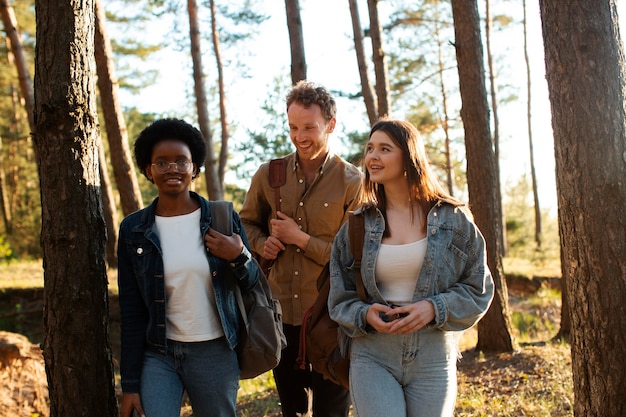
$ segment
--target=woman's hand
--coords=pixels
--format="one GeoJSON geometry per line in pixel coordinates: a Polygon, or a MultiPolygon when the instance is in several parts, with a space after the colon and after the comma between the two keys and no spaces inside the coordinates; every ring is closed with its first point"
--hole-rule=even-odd
{"type": "Polygon", "coordinates": [[[209,229],[204,238],[207,251],[214,255],[227,261],[231,261],[241,254],[243,247],[243,243],[241,237],[234,233],[232,235],[228,236],[222,234],[213,229],[209,229]]]}
{"type": "Polygon", "coordinates": [[[433,321],[435,317],[435,311],[434,306],[429,300],[420,300],[418,302],[404,306],[392,307],[376,303],[372,304],[368,310],[367,315],[367,322],[375,329],[379,332],[398,334],[409,334],[417,331],[433,321]]]}
{"type": "Polygon", "coordinates": [[[141,403],[140,397],[140,393],[123,393],[121,401],[120,410],[120,417],[132,417],[132,411],[135,409],[140,417],[145,417],[141,403]]]}

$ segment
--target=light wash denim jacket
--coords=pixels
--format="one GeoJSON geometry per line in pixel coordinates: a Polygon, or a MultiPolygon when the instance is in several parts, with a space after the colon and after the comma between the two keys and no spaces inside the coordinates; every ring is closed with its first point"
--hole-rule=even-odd
{"type": "MultiPolygon", "coordinates": [[[[494,294],[493,280],[488,266],[484,239],[477,227],[464,211],[445,201],[440,201],[429,211],[427,219],[427,250],[412,299],[413,303],[425,299],[432,302],[435,307],[435,320],[427,327],[453,331],[464,330],[474,325],[486,313],[494,294]]],[[[358,337],[374,331],[366,322],[367,309],[371,303],[388,304],[381,295],[376,285],[374,270],[385,226],[382,213],[374,206],[358,209],[355,213],[365,213],[365,238],[361,271],[369,303],[364,303],[357,295],[353,268],[354,260],[351,254],[347,221],[335,237],[330,262],[331,285],[328,303],[330,315],[350,338],[358,337]]]]}
{"type": "MultiPolygon", "coordinates": [[[[138,392],[144,352],[148,348],[162,353],[166,352],[166,297],[161,246],[156,232],[155,213],[158,197],[150,206],[129,215],[121,222],[119,234],[118,253],[118,274],[119,300],[122,319],[121,324],[121,334],[122,352],[120,366],[123,392],[138,392]]],[[[218,312],[229,347],[234,348],[238,342],[239,330],[241,325],[234,290],[234,283],[225,277],[236,277],[239,281],[242,291],[245,292],[255,285],[259,278],[260,271],[256,262],[249,261],[244,264],[231,267],[228,262],[207,253],[218,312]],[[225,274],[226,268],[232,269],[232,274],[225,274]]],[[[212,223],[211,203],[194,192],[189,192],[200,202],[201,214],[199,229],[203,237],[212,223]]],[[[233,210],[233,232],[240,235],[245,246],[249,249],[249,244],[238,214],[233,210]]]]}

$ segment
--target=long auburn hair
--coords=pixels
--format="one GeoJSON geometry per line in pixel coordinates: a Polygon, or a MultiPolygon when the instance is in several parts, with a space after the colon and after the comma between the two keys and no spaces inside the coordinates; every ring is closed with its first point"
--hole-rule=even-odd
{"type": "MultiPolygon", "coordinates": [[[[452,197],[442,186],[432,170],[427,157],[423,140],[417,128],[412,124],[406,121],[387,118],[378,120],[372,127],[369,135],[370,139],[374,132],[379,131],[385,132],[401,150],[411,208],[414,209],[417,204],[426,215],[439,200],[445,200],[456,206],[464,206],[462,202],[452,197]]],[[[384,185],[372,182],[363,157],[364,184],[362,200],[364,205],[369,206],[374,205],[382,212],[386,222],[386,199],[384,185]]],[[[414,222],[412,209],[411,214],[411,222],[414,222]]],[[[389,235],[387,228],[384,235],[389,235]]]]}

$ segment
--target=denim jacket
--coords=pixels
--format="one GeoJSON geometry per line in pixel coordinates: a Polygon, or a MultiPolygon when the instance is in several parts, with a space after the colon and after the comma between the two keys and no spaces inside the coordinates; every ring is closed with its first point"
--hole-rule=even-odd
{"type": "MultiPolygon", "coordinates": [[[[155,213],[158,197],[151,205],[128,216],[121,222],[119,234],[118,253],[118,281],[121,318],[121,339],[122,347],[121,364],[122,388],[124,392],[138,392],[144,352],[148,348],[165,354],[166,348],[166,300],[163,262],[160,242],[156,232],[155,213]]],[[[226,261],[207,253],[218,312],[226,339],[232,349],[237,345],[241,323],[234,291],[233,276],[238,280],[242,291],[247,291],[257,283],[260,271],[256,262],[252,261],[233,267],[226,261]],[[232,274],[226,272],[227,268],[232,270],[232,274]]],[[[203,237],[212,223],[211,203],[197,194],[190,192],[200,202],[201,214],[199,228],[203,237]]],[[[240,235],[245,246],[249,251],[249,244],[238,214],[233,210],[233,232],[240,235]]]]}
{"type": "MultiPolygon", "coordinates": [[[[474,325],[486,313],[494,294],[494,285],[487,261],[484,238],[469,216],[462,210],[448,202],[441,200],[429,211],[427,219],[427,247],[425,257],[411,301],[429,300],[435,306],[435,317],[428,327],[454,331],[464,330],[474,325]]],[[[373,330],[366,322],[367,309],[371,303],[388,304],[381,295],[376,285],[374,270],[385,227],[383,215],[376,207],[359,208],[355,213],[363,213],[365,217],[365,236],[361,272],[369,303],[362,302],[357,295],[353,268],[354,260],[351,254],[347,222],[339,231],[334,241],[330,262],[331,287],[328,304],[331,318],[336,321],[349,337],[363,336],[373,330]]]]}

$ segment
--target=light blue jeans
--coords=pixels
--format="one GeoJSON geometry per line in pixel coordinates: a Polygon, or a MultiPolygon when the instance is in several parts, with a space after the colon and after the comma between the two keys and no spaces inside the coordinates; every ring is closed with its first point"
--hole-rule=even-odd
{"type": "Polygon", "coordinates": [[[350,389],[355,417],[449,417],[453,415],[457,391],[456,364],[458,353],[458,332],[446,332],[439,330],[422,329],[421,331],[406,336],[377,333],[353,339],[351,347],[350,389]]]}
{"type": "Polygon", "coordinates": [[[230,349],[224,337],[204,342],[185,343],[168,340],[167,356],[147,350],[144,357],[140,391],[143,409],[147,417],[179,417],[182,404],[183,392],[187,392],[195,417],[236,417],[236,400],[239,383],[239,368],[236,353],[230,349]]]}

